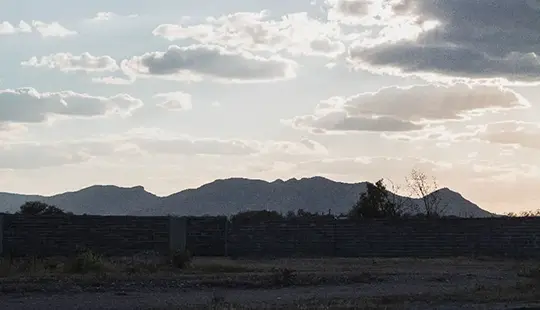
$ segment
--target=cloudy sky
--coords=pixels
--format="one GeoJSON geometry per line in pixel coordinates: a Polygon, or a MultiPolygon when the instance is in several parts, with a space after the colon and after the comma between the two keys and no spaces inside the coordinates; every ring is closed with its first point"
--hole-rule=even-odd
{"type": "Polygon", "coordinates": [[[206,183],[218,178],[245,177],[270,180],[319,175],[346,182],[373,181],[384,177],[400,183],[412,168],[420,169],[486,209],[497,212],[537,209],[540,204],[540,65],[540,1],[534,0],[253,0],[157,1],[137,0],[125,1],[3,0],[0,11],[0,191],[49,194],[78,189],[94,184],[141,185],[160,196],[206,183]]]}

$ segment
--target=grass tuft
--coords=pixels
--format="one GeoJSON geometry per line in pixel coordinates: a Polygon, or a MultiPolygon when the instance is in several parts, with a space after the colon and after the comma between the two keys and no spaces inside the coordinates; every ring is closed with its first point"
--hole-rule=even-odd
{"type": "Polygon", "coordinates": [[[171,258],[171,263],[173,267],[180,269],[184,269],[191,266],[192,260],[193,259],[192,255],[189,250],[179,250],[172,253],[171,258]]]}
{"type": "Polygon", "coordinates": [[[70,273],[80,273],[99,272],[103,272],[107,270],[106,264],[102,256],[96,253],[91,250],[84,250],[69,260],[67,262],[64,266],[64,271],[70,273]]]}

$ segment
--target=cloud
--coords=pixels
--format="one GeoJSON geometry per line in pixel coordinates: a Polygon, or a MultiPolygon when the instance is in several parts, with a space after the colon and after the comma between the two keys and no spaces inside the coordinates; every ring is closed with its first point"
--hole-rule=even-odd
{"type": "Polygon", "coordinates": [[[185,111],[193,109],[192,103],[192,99],[191,95],[186,93],[180,92],[171,92],[167,93],[162,93],[154,95],[154,98],[160,98],[164,99],[157,105],[165,109],[173,111],[185,111]]]}
{"type": "Polygon", "coordinates": [[[123,78],[112,76],[107,76],[103,77],[96,77],[92,78],[92,82],[101,84],[120,85],[126,85],[131,84],[135,81],[134,77],[123,78]]]}
{"type": "MultiPolygon", "coordinates": [[[[404,141],[416,141],[425,140],[460,143],[465,142],[482,142],[492,144],[499,147],[495,149],[501,155],[516,155],[515,151],[519,149],[521,154],[524,154],[525,158],[532,156],[537,156],[532,153],[524,153],[523,149],[536,150],[540,150],[540,123],[528,122],[513,120],[509,120],[481,125],[469,125],[462,129],[451,130],[443,127],[436,128],[436,129],[413,134],[409,133],[405,134],[382,134],[386,138],[404,141]]],[[[481,149],[486,150],[485,144],[481,149]]]]}
{"type": "Polygon", "coordinates": [[[333,97],[318,104],[314,114],[296,117],[285,122],[298,129],[307,129],[318,133],[353,131],[393,132],[416,131],[423,129],[428,125],[453,121],[462,121],[489,111],[494,112],[505,110],[529,107],[529,103],[521,96],[511,90],[497,86],[456,84],[450,85],[419,85],[408,87],[389,87],[383,88],[376,92],[363,93],[349,97],[333,97]]]}
{"type": "Polygon", "coordinates": [[[404,177],[408,175],[413,168],[423,171],[430,174],[453,167],[451,163],[440,161],[433,161],[425,158],[405,157],[380,157],[358,157],[330,158],[310,160],[301,162],[295,165],[294,169],[303,174],[310,174],[317,170],[317,175],[325,175],[333,177],[344,176],[348,178],[353,177],[355,182],[371,181],[374,182],[382,178],[386,178],[395,182],[401,183],[404,177]]]}
{"type": "Polygon", "coordinates": [[[192,39],[204,44],[212,44],[255,52],[269,52],[276,53],[284,51],[296,56],[303,55],[324,56],[333,58],[345,52],[345,45],[340,41],[341,31],[339,25],[332,23],[325,23],[309,17],[305,12],[291,14],[284,16],[279,20],[269,20],[267,11],[255,12],[239,12],[218,17],[207,17],[205,23],[188,25],[178,24],[163,24],[154,29],[153,34],[167,39],[171,41],[179,40],[192,39]]]}
{"type": "Polygon", "coordinates": [[[43,56],[39,59],[34,56],[27,61],[23,61],[20,65],[34,67],[43,67],[53,69],[57,69],[63,72],[77,71],[94,72],[101,72],[108,71],[112,72],[118,70],[119,68],[115,60],[109,56],[94,56],[86,52],[79,55],[73,55],[69,53],[60,53],[43,56]]]}
{"type": "Polygon", "coordinates": [[[238,158],[253,159],[261,157],[282,160],[287,160],[294,157],[310,158],[327,154],[326,148],[317,142],[306,139],[298,141],[264,141],[233,139],[205,138],[198,138],[186,135],[178,135],[158,129],[148,128],[137,128],[122,134],[100,136],[74,141],[61,141],[45,143],[12,141],[8,143],[0,144],[0,169],[35,169],[45,167],[84,163],[96,159],[102,159],[100,165],[108,160],[112,163],[125,162],[126,160],[135,165],[146,158],[162,161],[177,160],[179,156],[198,157],[196,156],[213,157],[225,156],[238,158]],[[40,154],[39,160],[34,160],[35,154],[40,154]]]}
{"type": "Polygon", "coordinates": [[[44,37],[64,37],[71,36],[77,34],[77,32],[68,29],[64,27],[57,22],[53,22],[49,23],[33,20],[32,25],[36,31],[44,37]]]}
{"type": "Polygon", "coordinates": [[[94,96],[70,91],[52,92],[45,92],[41,93],[32,88],[19,88],[17,89],[10,89],[0,90],[0,123],[8,122],[19,123],[38,123],[60,117],[93,117],[106,116],[112,114],[128,115],[134,110],[144,105],[141,100],[134,98],[127,94],[119,94],[109,97],[94,96]]]}
{"type": "Polygon", "coordinates": [[[211,45],[194,45],[186,47],[181,47],[173,45],[165,52],[153,52],[122,61],[121,67],[126,74],[131,77],[155,77],[183,81],[200,81],[204,78],[210,78],[223,83],[234,82],[238,83],[270,81],[295,78],[297,65],[294,61],[275,56],[266,58],[254,55],[248,52],[229,51],[222,47],[211,45]]]}
{"type": "Polygon", "coordinates": [[[28,33],[32,32],[32,29],[30,25],[25,22],[21,20],[18,25],[18,26],[13,25],[10,23],[6,21],[1,22],[0,25],[0,35],[5,35],[21,33],[28,33]]]}
{"type": "Polygon", "coordinates": [[[93,22],[103,22],[112,20],[120,18],[135,18],[139,16],[136,14],[132,14],[124,16],[116,14],[112,12],[98,12],[94,18],[88,19],[93,22]]]}
{"type": "Polygon", "coordinates": [[[355,132],[395,132],[421,130],[423,126],[409,122],[390,117],[386,117],[382,116],[378,117],[350,116],[343,112],[333,112],[323,115],[309,115],[296,117],[289,122],[295,129],[307,129],[314,133],[332,133],[355,132]]]}
{"type": "Polygon", "coordinates": [[[517,83],[540,83],[540,61],[537,54],[540,49],[540,23],[538,5],[533,1],[502,1],[497,0],[469,1],[452,0],[444,1],[402,0],[337,0],[330,3],[329,17],[335,20],[367,26],[382,28],[372,39],[358,41],[350,48],[349,55],[350,61],[357,67],[373,71],[399,75],[417,75],[428,78],[432,75],[455,78],[488,80],[495,79],[517,83]]]}
{"type": "Polygon", "coordinates": [[[69,30],[64,27],[57,22],[52,22],[48,23],[40,21],[33,20],[30,24],[26,22],[21,20],[17,27],[9,22],[5,21],[0,23],[0,35],[5,35],[23,33],[31,33],[35,32],[39,33],[43,37],[65,37],[77,34],[75,31],[69,30]]]}
{"type": "Polygon", "coordinates": [[[535,123],[516,121],[505,121],[503,122],[493,123],[481,126],[473,135],[467,135],[460,137],[463,139],[474,139],[491,143],[533,149],[540,150],[540,123],[535,123]]]}
{"type": "Polygon", "coordinates": [[[231,156],[243,156],[253,154],[258,151],[238,140],[202,139],[196,139],[188,137],[171,137],[167,138],[153,137],[136,137],[128,134],[124,135],[74,141],[61,141],[53,143],[42,143],[28,142],[4,144],[0,145],[0,169],[35,169],[39,168],[84,163],[99,158],[123,163],[127,159],[132,159],[131,163],[136,163],[137,158],[163,156],[175,156],[182,155],[187,156],[208,155],[231,156]]]}
{"type": "Polygon", "coordinates": [[[146,146],[145,149],[151,152],[157,151],[161,153],[169,153],[191,155],[270,155],[301,155],[305,156],[310,155],[326,155],[328,152],[324,146],[315,141],[307,139],[302,139],[299,141],[281,141],[271,140],[265,141],[237,139],[197,138],[186,135],[179,135],[156,128],[141,128],[130,130],[127,134],[112,139],[116,141],[123,140],[135,141],[136,144],[146,146]]]}
{"type": "Polygon", "coordinates": [[[69,151],[64,148],[55,145],[51,145],[36,143],[18,143],[16,144],[7,144],[0,145],[0,169],[18,170],[25,169],[36,169],[46,167],[58,166],[83,162],[89,159],[84,153],[69,151]]]}
{"type": "Polygon", "coordinates": [[[1,123],[0,121],[0,142],[7,141],[12,141],[20,139],[22,135],[26,133],[28,130],[26,126],[22,124],[10,123],[1,123]]]}
{"type": "Polygon", "coordinates": [[[310,155],[328,155],[328,151],[325,146],[316,141],[304,138],[298,142],[288,141],[270,141],[261,143],[257,143],[258,145],[257,149],[259,149],[262,154],[274,156],[279,155],[303,156],[310,155]]]}
{"type": "Polygon", "coordinates": [[[226,140],[207,138],[197,139],[185,137],[183,138],[155,138],[157,139],[139,138],[133,139],[133,141],[139,148],[151,154],[190,155],[215,155],[224,156],[226,155],[237,156],[254,154],[258,151],[241,140],[226,140]]]}

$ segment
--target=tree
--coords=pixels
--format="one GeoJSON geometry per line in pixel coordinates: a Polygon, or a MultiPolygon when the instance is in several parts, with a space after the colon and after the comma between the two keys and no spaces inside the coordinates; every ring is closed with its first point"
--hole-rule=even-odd
{"type": "Polygon", "coordinates": [[[385,179],[385,186],[388,188],[389,185],[389,201],[395,205],[396,209],[401,211],[401,215],[409,215],[413,212],[415,208],[414,204],[413,199],[411,199],[410,195],[404,194],[402,192],[402,185],[395,183],[390,179],[385,179]]]}
{"type": "Polygon", "coordinates": [[[353,219],[368,218],[386,218],[399,217],[402,215],[402,211],[389,199],[389,193],[387,190],[383,180],[381,179],[374,184],[370,183],[367,183],[367,191],[360,195],[359,199],[350,211],[348,216],[353,219]]]}
{"type": "Polygon", "coordinates": [[[536,217],[540,217],[540,209],[539,209],[535,211],[523,211],[518,213],[512,212],[506,214],[507,217],[517,218],[518,217],[523,217],[527,218],[536,217]]]}
{"type": "Polygon", "coordinates": [[[235,223],[261,223],[281,220],[284,218],[281,214],[276,211],[262,210],[249,210],[251,211],[246,211],[238,213],[232,216],[231,221],[235,223]]]}
{"type": "Polygon", "coordinates": [[[417,198],[422,200],[422,206],[419,206],[420,210],[416,210],[423,213],[427,218],[443,216],[448,205],[443,203],[442,198],[439,191],[439,187],[437,181],[434,177],[429,178],[424,172],[414,169],[413,169],[408,177],[405,178],[409,189],[411,192],[411,196],[416,196],[417,198]]]}
{"type": "Polygon", "coordinates": [[[61,209],[55,206],[51,205],[38,201],[31,201],[23,204],[20,209],[16,214],[31,215],[61,215],[72,214],[65,212],[61,209]]]}

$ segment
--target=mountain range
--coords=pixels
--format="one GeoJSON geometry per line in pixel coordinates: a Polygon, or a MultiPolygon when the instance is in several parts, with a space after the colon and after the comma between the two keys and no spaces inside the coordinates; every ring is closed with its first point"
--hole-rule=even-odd
{"type": "MultiPolygon", "coordinates": [[[[322,177],[268,181],[241,178],[219,179],[195,189],[189,189],[164,197],[160,197],[148,192],[141,186],[127,188],[110,185],[95,185],[77,191],[63,193],[52,196],[28,195],[9,193],[0,193],[0,212],[16,212],[22,204],[28,201],[41,201],[77,214],[158,216],[163,215],[231,215],[242,211],[255,210],[270,210],[285,213],[301,209],[313,213],[326,213],[330,211],[333,214],[347,213],[357,200],[360,194],[366,191],[367,182],[355,183],[345,183],[333,181],[322,177]]],[[[438,194],[445,206],[445,215],[464,217],[490,217],[496,215],[482,209],[459,194],[447,188],[443,188],[431,194],[438,194]]],[[[422,205],[422,199],[412,199],[413,203],[422,205]]]]}

